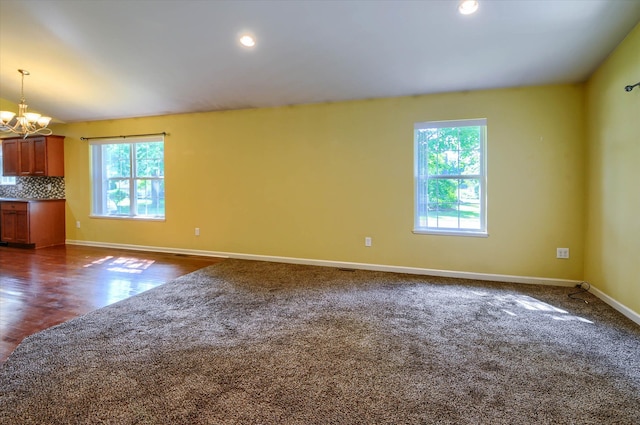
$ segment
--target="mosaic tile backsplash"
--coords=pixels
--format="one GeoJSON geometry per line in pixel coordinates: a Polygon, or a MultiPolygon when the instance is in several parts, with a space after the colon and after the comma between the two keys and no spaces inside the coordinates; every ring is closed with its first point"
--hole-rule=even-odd
{"type": "Polygon", "coordinates": [[[0,185],[0,198],[28,198],[51,199],[65,199],[65,186],[64,177],[16,177],[16,185],[0,185]]]}

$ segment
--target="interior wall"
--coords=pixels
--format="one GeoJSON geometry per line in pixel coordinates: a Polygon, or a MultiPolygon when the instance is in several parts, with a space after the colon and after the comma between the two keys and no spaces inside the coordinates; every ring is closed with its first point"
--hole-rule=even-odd
{"type": "Polygon", "coordinates": [[[603,292],[636,312],[640,312],[640,180],[638,174],[638,164],[640,160],[640,87],[636,87],[632,92],[625,92],[623,87],[640,82],[640,23],[617,48],[591,78],[587,85],[587,111],[588,137],[587,168],[588,172],[587,189],[587,225],[585,279],[603,292]]]}
{"type": "Polygon", "coordinates": [[[0,98],[0,110],[4,110],[13,111],[17,113],[18,108],[18,104],[16,103],[3,98],[0,98]]]}
{"type": "Polygon", "coordinates": [[[71,240],[351,262],[471,272],[581,280],[583,274],[584,184],[584,91],[582,85],[561,85],[428,95],[263,109],[214,112],[56,125],[56,134],[66,135],[65,154],[67,213],[67,239],[71,240]],[[420,121],[488,118],[488,238],[413,234],[413,124],[420,121]],[[89,146],[81,137],[166,132],[166,222],[90,218],[90,193],[89,146]],[[570,247],[570,260],[556,260],[556,247],[570,247]],[[364,247],[364,236],[372,237],[373,247],[364,247]],[[194,227],[200,227],[200,236],[194,236],[194,227]]]}

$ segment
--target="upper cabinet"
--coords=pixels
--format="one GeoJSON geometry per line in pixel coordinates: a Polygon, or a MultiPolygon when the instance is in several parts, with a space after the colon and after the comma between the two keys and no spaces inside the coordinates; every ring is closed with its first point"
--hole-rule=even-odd
{"type": "Polygon", "coordinates": [[[17,140],[3,140],[1,145],[3,157],[3,176],[18,176],[18,144],[17,140]]]}
{"type": "Polygon", "coordinates": [[[3,176],[64,176],[64,136],[52,136],[29,137],[25,139],[21,138],[10,138],[2,140],[3,162],[3,176]]]}

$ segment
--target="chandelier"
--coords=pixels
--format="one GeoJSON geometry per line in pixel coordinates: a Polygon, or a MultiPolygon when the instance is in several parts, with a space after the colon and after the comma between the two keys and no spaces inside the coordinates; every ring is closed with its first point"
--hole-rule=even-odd
{"type": "Polygon", "coordinates": [[[28,105],[25,103],[24,90],[24,79],[25,75],[30,75],[29,71],[21,69],[17,70],[22,75],[21,100],[18,106],[18,114],[8,111],[0,111],[0,132],[7,133],[15,133],[25,138],[30,135],[34,134],[47,136],[52,134],[52,130],[47,127],[52,117],[41,116],[40,114],[27,112],[28,105]]]}

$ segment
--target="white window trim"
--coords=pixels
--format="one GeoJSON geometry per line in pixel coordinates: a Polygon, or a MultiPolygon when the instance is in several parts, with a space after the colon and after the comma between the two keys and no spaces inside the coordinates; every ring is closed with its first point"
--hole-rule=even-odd
{"type": "Polygon", "coordinates": [[[412,233],[419,234],[453,236],[488,237],[486,210],[487,210],[487,170],[486,166],[487,136],[487,118],[480,118],[478,119],[452,120],[423,122],[414,124],[414,220],[412,233]],[[480,175],[468,175],[460,176],[454,175],[446,177],[451,179],[460,178],[476,178],[480,180],[480,189],[481,193],[480,202],[480,229],[429,228],[419,226],[419,204],[418,200],[419,192],[419,187],[422,181],[419,175],[419,166],[418,143],[415,134],[416,130],[435,128],[464,127],[466,126],[483,126],[485,130],[481,135],[480,152],[481,156],[480,167],[480,175]]]}

